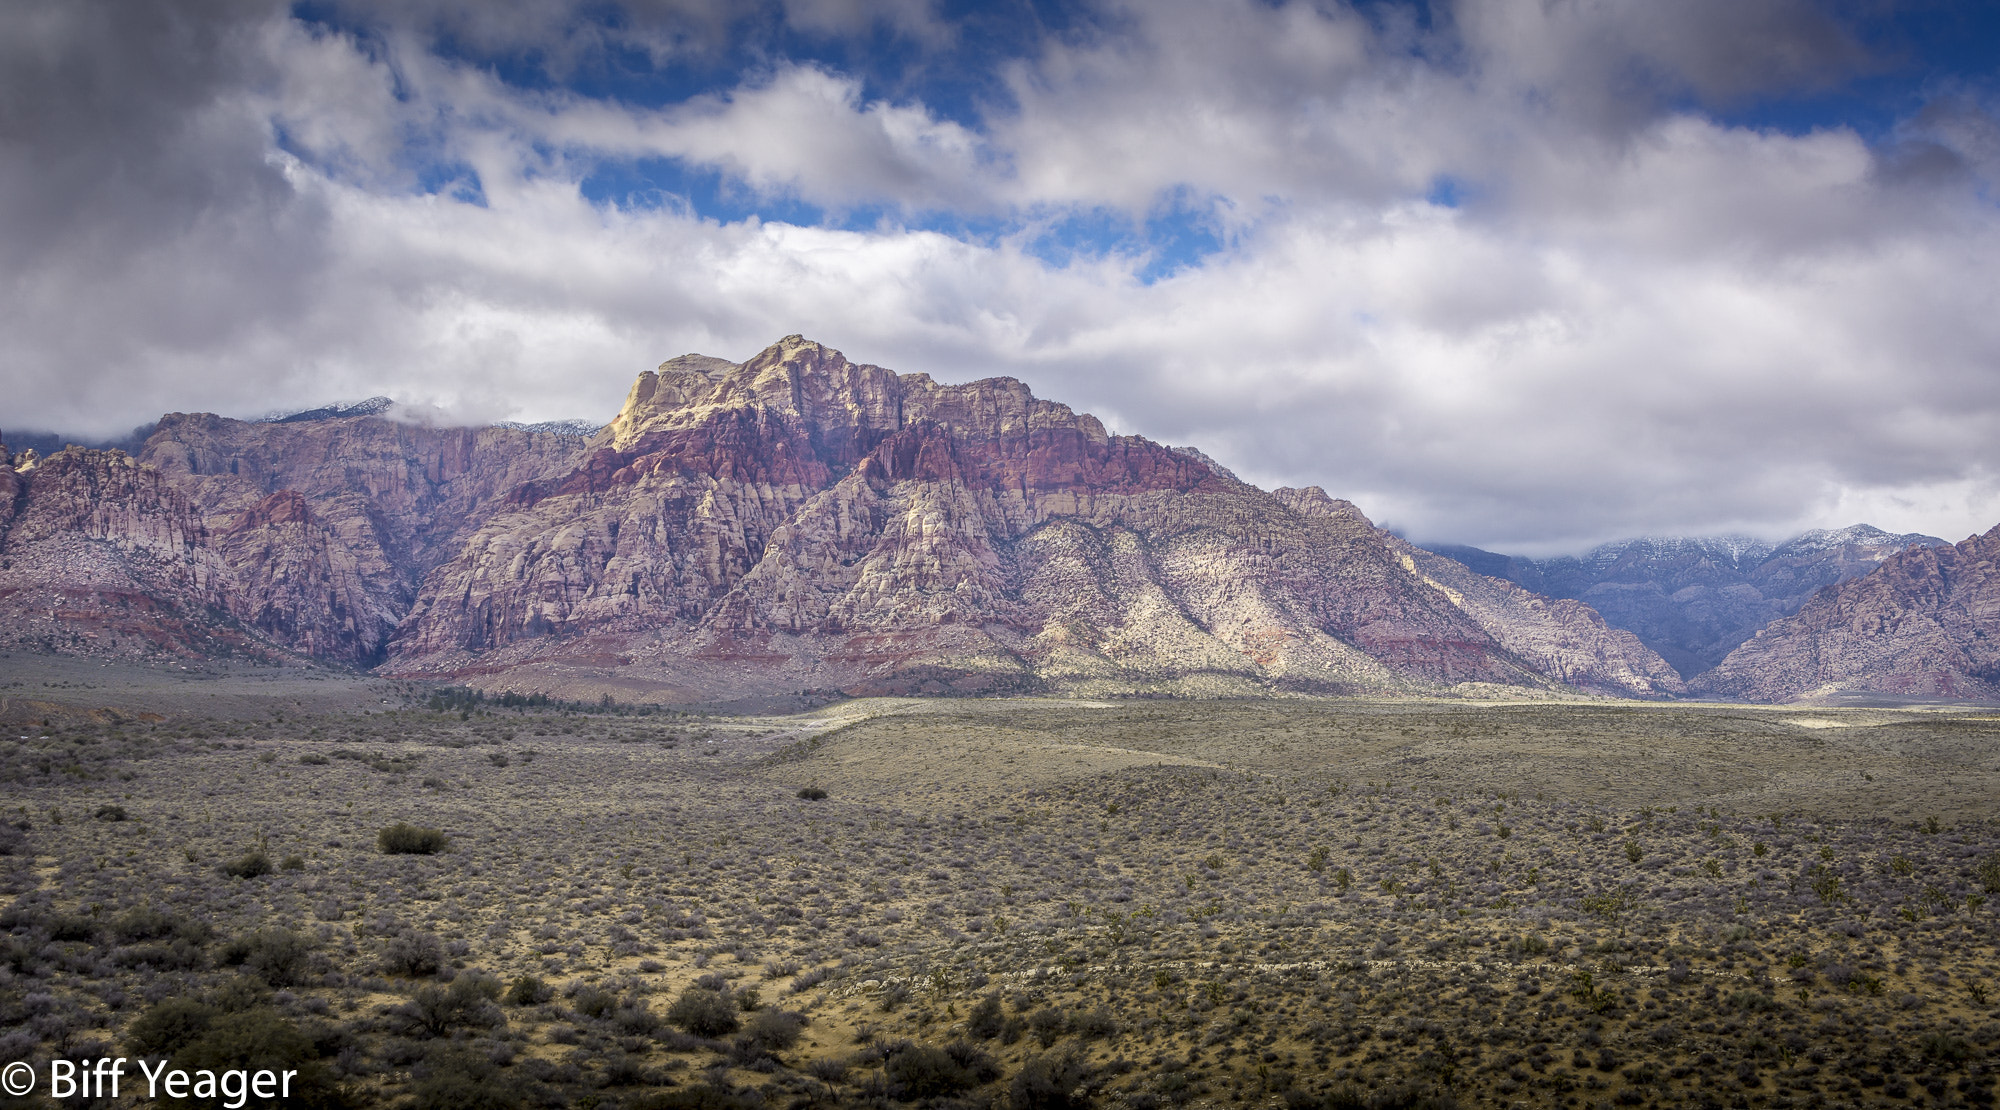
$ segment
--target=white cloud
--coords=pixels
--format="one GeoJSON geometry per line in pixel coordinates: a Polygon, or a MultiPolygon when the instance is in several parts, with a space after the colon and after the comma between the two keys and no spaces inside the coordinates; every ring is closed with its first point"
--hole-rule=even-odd
{"type": "Polygon", "coordinates": [[[1848,46],[1793,7],[1759,7],[1761,26],[1803,20],[1790,52],[1760,62],[1646,6],[1498,4],[1433,33],[1295,5],[1156,4],[1120,10],[1098,35],[1057,41],[1013,74],[1014,106],[979,129],[947,120],[917,99],[869,99],[851,74],[781,62],[729,91],[656,110],[504,85],[487,70],[435,56],[420,35],[318,35],[264,8],[182,29],[209,54],[162,56],[151,28],[120,36],[82,4],[44,17],[43,53],[97,66],[101,106],[64,99],[57,66],[0,65],[0,89],[33,125],[0,134],[0,260],[12,276],[0,318],[9,423],[112,433],[171,408],[250,413],[381,393],[461,419],[607,417],[637,371],[686,350],[743,358],[783,333],[801,330],[864,360],[956,381],[1010,373],[1125,430],[1200,446],[1257,481],[1321,484],[1419,536],[1541,550],[1638,532],[1785,530],[1857,520],[1956,537],[1988,527],[2000,506],[2000,328],[1986,271],[2000,246],[2000,216],[1982,193],[1995,165],[1992,116],[1961,97],[1911,120],[1886,155],[1841,129],[1796,136],[1728,127],[1694,111],[1659,108],[1661,87],[1721,99],[1768,79],[1798,83],[1852,62],[1848,46]],[[1153,211],[1170,196],[1197,197],[1231,222],[1230,249],[1149,286],[1134,276],[1144,260],[1105,256],[1052,268],[1028,249],[1035,230],[984,243],[891,225],[846,231],[590,205],[577,184],[599,158],[675,156],[722,168],[740,187],[830,206],[1051,216],[1078,206],[1153,211]],[[414,188],[423,161],[470,167],[479,202],[414,188]],[[1452,210],[1422,200],[1440,174],[1466,183],[1469,201],[1452,210]],[[1618,64],[1554,65],[1610,42],[1618,64]],[[1648,83],[1630,96],[1616,90],[1634,64],[1648,83]]]}

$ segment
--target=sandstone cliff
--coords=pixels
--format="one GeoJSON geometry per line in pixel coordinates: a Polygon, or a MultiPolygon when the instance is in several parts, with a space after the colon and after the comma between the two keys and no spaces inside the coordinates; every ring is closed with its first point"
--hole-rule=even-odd
{"type": "Polygon", "coordinates": [[[521,486],[428,580],[391,647],[390,670],[541,690],[612,672],[623,681],[698,697],[817,688],[953,691],[1054,688],[1105,693],[1153,690],[1198,693],[1434,689],[1468,682],[1591,688],[1651,696],[1679,688],[1668,669],[1634,640],[1562,631],[1564,616],[1525,606],[1467,605],[1411,567],[1401,543],[1317,490],[1265,493],[1194,457],[1135,437],[1109,436],[1101,424],[1003,377],[954,386],[851,362],[795,335],[740,365],[690,355],[644,376],[575,468],[521,486]]]}
{"type": "Polygon", "coordinates": [[[219,615],[227,604],[227,570],[198,512],[153,469],[141,465],[123,452],[71,448],[40,459],[18,456],[0,477],[0,643],[29,650],[125,653],[177,650],[272,657],[283,650],[235,630],[219,615]]]}
{"type": "MultiPolygon", "coordinates": [[[[931,692],[1055,690],[1089,693],[1411,692],[1496,685],[1654,696],[1681,690],[1660,658],[1577,602],[1553,602],[1406,544],[1318,489],[1260,491],[1195,452],[1122,435],[1005,377],[954,385],[861,363],[794,335],[741,364],[691,354],[640,376],[616,418],[590,438],[517,428],[439,429],[400,424],[370,410],[328,408],[265,424],[170,413],[135,458],[80,450],[0,475],[0,510],[14,517],[0,544],[14,611],[68,630],[152,604],[146,636],[116,642],[186,651],[285,651],[403,674],[559,695],[708,700],[819,689],[931,692]]],[[[46,646],[108,651],[85,638],[46,646]]]]}
{"type": "Polygon", "coordinates": [[[1729,655],[1720,666],[1691,685],[1702,694],[1760,701],[1783,701],[1848,694],[1881,694],[1928,698],[2000,699],[2000,527],[1955,545],[1908,548],[1864,576],[1821,589],[1794,615],[1774,622],[1729,655]]]}

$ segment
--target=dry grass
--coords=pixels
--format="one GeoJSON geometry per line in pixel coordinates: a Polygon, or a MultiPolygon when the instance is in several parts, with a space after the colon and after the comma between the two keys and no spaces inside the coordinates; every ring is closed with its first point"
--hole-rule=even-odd
{"type": "Polygon", "coordinates": [[[306,1034],[330,1075],[359,1104],[445,1105],[452,1091],[535,1105],[1053,1105],[1077,1092],[1097,1105],[1785,1105],[1989,1102],[2000,1026],[1994,907],[1974,868],[2000,848],[1995,720],[1963,712],[1287,701],[1130,703],[857,702],[790,719],[387,712],[65,724],[9,733],[0,755],[10,819],[32,826],[0,864],[12,899],[0,999],[1,1054],[29,1056],[117,1049],[157,1000],[194,995],[271,1008],[306,1034]],[[790,1045],[775,1020],[710,1040],[665,1025],[670,1004],[697,981],[807,1021],[790,1045]],[[376,833],[397,820],[446,831],[450,852],[384,856],[376,833]],[[226,878],[220,867],[260,849],[279,867],[255,879],[226,878]],[[552,994],[488,998],[529,975],[552,994]],[[289,958],[270,930],[295,932],[306,951],[289,958]],[[957,1063],[903,1045],[960,1046],[957,1063]]]}

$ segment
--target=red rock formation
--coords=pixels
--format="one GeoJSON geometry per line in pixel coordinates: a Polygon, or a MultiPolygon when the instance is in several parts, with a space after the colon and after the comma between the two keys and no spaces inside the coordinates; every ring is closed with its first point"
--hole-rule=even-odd
{"type": "Polygon", "coordinates": [[[95,653],[246,653],[267,659],[279,650],[228,626],[219,613],[226,601],[228,573],[199,514],[152,468],[141,466],[123,452],[71,448],[7,471],[18,491],[0,543],[0,641],[17,648],[95,653]]]}
{"type": "Polygon", "coordinates": [[[1671,671],[1631,638],[1590,624],[1587,607],[1465,606],[1410,565],[1408,548],[1320,490],[1264,492],[1143,438],[1110,436],[1094,418],[1037,398],[1011,378],[950,385],[861,365],[795,335],[740,366],[691,356],[643,376],[580,465],[516,492],[429,580],[392,646],[391,670],[531,688],[588,683],[595,671],[709,698],[830,687],[877,691],[1027,689],[1224,692],[1432,689],[1467,682],[1546,686],[1552,664],[1577,685],[1647,696],[1679,689],[1671,671]]]}
{"type": "Polygon", "coordinates": [[[1031,690],[1209,693],[1415,691],[1485,684],[1659,695],[1679,688],[1659,658],[1576,603],[1552,603],[1405,544],[1318,489],[1260,491],[1195,455],[1123,435],[1003,377],[956,386],[867,366],[793,335],[742,364],[687,355],[639,377],[617,418],[590,441],[509,429],[430,429],[359,414],[268,425],[171,413],[144,447],[140,462],[88,451],[31,470],[0,554],[33,565],[12,581],[91,584],[82,613],[120,592],[155,605],[178,646],[275,644],[313,657],[501,688],[655,699],[711,699],[836,687],[857,692],[1031,690]],[[89,548],[107,569],[95,577],[65,572],[55,552],[89,548]]]}

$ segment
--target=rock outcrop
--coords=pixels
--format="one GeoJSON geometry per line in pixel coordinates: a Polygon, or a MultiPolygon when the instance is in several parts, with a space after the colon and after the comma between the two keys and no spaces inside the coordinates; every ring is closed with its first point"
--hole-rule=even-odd
{"type": "Polygon", "coordinates": [[[1861,694],[1950,699],[2000,700],[2000,531],[2000,527],[1955,545],[1910,547],[1866,575],[1820,589],[1795,615],[1773,622],[1693,684],[1700,694],[1771,702],[1861,694]]]}
{"type": "Polygon", "coordinates": [[[225,614],[229,597],[228,572],[199,513],[156,469],[141,465],[123,452],[69,448],[42,459],[16,458],[0,477],[0,493],[11,487],[8,510],[0,514],[0,643],[27,650],[127,653],[166,650],[273,657],[283,650],[231,628],[225,614]]]}
{"type": "Polygon", "coordinates": [[[1688,678],[1714,668],[1735,648],[1773,620],[1796,612],[1819,588],[1867,573],[1913,544],[1937,547],[1943,540],[1919,534],[1892,534],[1864,524],[1841,529],[1809,531],[1775,546],[1749,537],[1642,537],[1604,544],[1581,556],[1528,559],[1464,547],[1436,546],[1431,549],[1486,574],[1503,578],[1543,595],[1584,600],[1614,627],[1631,631],[1688,678]]]}
{"type": "Polygon", "coordinates": [[[9,582],[90,582],[100,605],[120,590],[172,611],[153,641],[178,650],[283,650],[394,673],[571,696],[709,700],[834,688],[856,692],[1069,691],[1083,693],[1405,692],[1508,687],[1658,696],[1681,690],[1661,658],[1575,601],[1552,601],[1404,543],[1318,489],[1260,491],[1193,451],[1107,433],[1102,424],[1002,377],[955,385],[866,365],[794,335],[741,364],[690,354],[640,376],[616,418],[589,438],[518,428],[432,429],[338,406],[261,424],[176,413],[163,418],[138,456],[68,451],[15,479],[21,502],[0,553],[25,568],[9,582]],[[91,552],[96,578],[61,566],[61,551],[91,552]]]}
{"type": "Polygon", "coordinates": [[[741,365],[689,355],[640,378],[622,409],[571,470],[523,485],[430,577],[391,647],[390,670],[544,689],[603,673],[693,697],[820,688],[892,691],[1026,690],[1227,692],[1439,689],[1466,682],[1550,686],[1561,683],[1652,696],[1679,689],[1667,668],[1635,641],[1561,634],[1546,611],[1466,608],[1410,567],[1401,543],[1318,490],[1263,492],[1202,460],[1137,437],[1110,436],[1095,418],[1037,398],[1012,378],[952,385],[863,365],[794,335],[741,365]],[[1502,638],[1534,645],[1565,668],[1560,680],[1502,638]]]}

